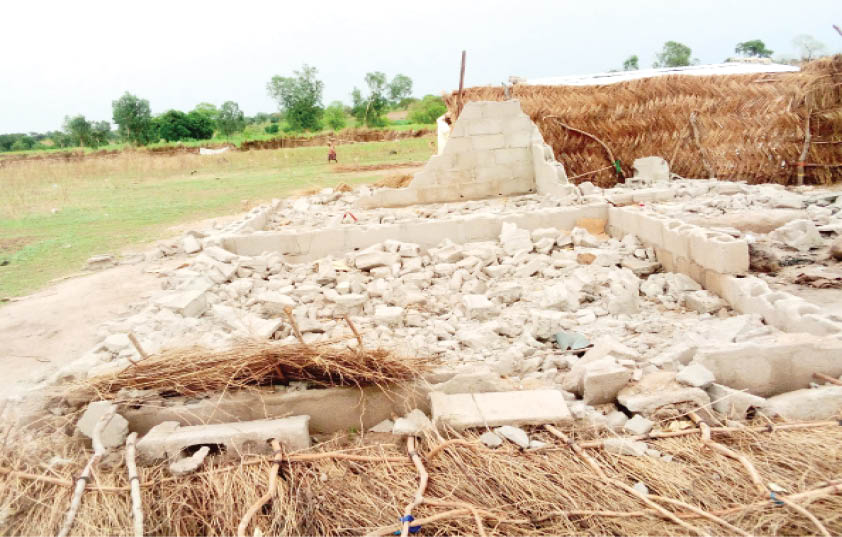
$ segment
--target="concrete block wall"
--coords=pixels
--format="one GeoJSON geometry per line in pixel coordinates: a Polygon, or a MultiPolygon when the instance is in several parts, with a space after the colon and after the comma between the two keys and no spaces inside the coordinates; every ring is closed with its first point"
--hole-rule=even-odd
{"type": "Polygon", "coordinates": [[[498,240],[504,222],[515,223],[518,227],[531,230],[541,228],[572,229],[577,221],[585,218],[608,219],[609,207],[603,203],[599,205],[547,208],[529,212],[504,214],[484,213],[446,220],[415,221],[393,224],[378,224],[340,227],[306,231],[259,232],[240,235],[230,235],[223,238],[223,246],[228,250],[239,255],[254,256],[269,252],[279,252],[291,263],[307,262],[329,255],[340,255],[350,251],[362,249],[389,239],[418,244],[424,249],[438,245],[446,238],[458,243],[498,240]]]}
{"type": "Polygon", "coordinates": [[[358,201],[358,205],[365,208],[454,201],[539,192],[554,195],[565,196],[573,194],[573,186],[569,185],[562,165],[555,161],[551,150],[545,143],[537,127],[521,109],[518,100],[499,102],[472,101],[466,104],[460,116],[451,129],[444,147],[439,147],[439,154],[431,157],[422,170],[415,175],[409,187],[401,189],[381,189],[358,201]]]}
{"type": "Polygon", "coordinates": [[[648,246],[653,247],[659,261],[666,271],[683,273],[691,277],[706,289],[715,293],[727,301],[732,308],[741,313],[761,315],[766,323],[786,332],[807,333],[816,336],[842,337],[842,317],[822,311],[819,307],[791,294],[773,290],[760,278],[745,275],[749,268],[748,244],[745,240],[653,213],[639,207],[610,207],[608,221],[609,231],[617,237],[630,233],[635,235],[648,246]]]}

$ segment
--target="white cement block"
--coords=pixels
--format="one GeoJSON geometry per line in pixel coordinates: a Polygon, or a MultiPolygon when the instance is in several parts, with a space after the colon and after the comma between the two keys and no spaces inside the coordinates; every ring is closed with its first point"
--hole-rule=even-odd
{"type": "Polygon", "coordinates": [[[434,425],[438,427],[451,427],[458,430],[474,427],[493,427],[505,425],[523,425],[566,422],[572,419],[561,392],[554,390],[529,390],[527,391],[497,392],[469,394],[445,394],[433,391],[430,395],[434,425]]]}

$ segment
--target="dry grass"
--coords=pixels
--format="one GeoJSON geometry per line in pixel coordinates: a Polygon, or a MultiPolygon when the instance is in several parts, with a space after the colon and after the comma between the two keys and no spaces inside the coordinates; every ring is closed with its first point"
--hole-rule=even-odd
{"type": "Polygon", "coordinates": [[[243,341],[224,351],[213,351],[199,347],[169,350],[152,356],[117,374],[90,379],[85,385],[107,398],[122,389],[154,390],[168,394],[187,396],[216,391],[245,389],[250,387],[304,380],[318,386],[386,386],[394,383],[416,379],[431,368],[434,363],[434,359],[397,356],[391,351],[383,349],[356,349],[340,348],[329,344],[309,345],[289,345],[259,341],[243,341]]]}
{"type": "Polygon", "coordinates": [[[386,177],[375,182],[373,185],[380,188],[403,188],[409,186],[414,176],[411,174],[397,174],[386,177]]]}
{"type": "MultiPolygon", "coordinates": [[[[842,147],[838,142],[842,126],[842,54],[808,63],[801,72],[719,76],[670,76],[637,80],[602,86],[513,86],[512,96],[521,102],[524,112],[534,120],[570,177],[609,167],[604,170],[580,179],[611,187],[618,180],[605,149],[592,139],[565,128],[561,122],[594,135],[606,143],[629,176],[634,159],[655,154],[667,158],[673,172],[688,178],[707,177],[709,168],[720,178],[756,182],[791,183],[796,176],[809,116],[812,141],[806,159],[806,182],[826,184],[842,180],[842,147]],[[694,114],[698,133],[697,139],[691,119],[694,114]]],[[[506,99],[501,87],[476,87],[464,90],[465,101],[506,99]]],[[[451,114],[455,113],[457,98],[453,93],[446,98],[451,114]]]]}
{"type": "Polygon", "coordinates": [[[409,167],[421,167],[425,162],[409,161],[410,162],[403,162],[363,165],[337,165],[332,167],[331,170],[338,173],[359,172],[364,172],[384,170],[409,167]]]}
{"type": "MultiPolygon", "coordinates": [[[[415,518],[442,517],[433,522],[422,522],[424,535],[479,534],[477,522],[465,505],[476,508],[486,535],[687,535],[689,530],[655,515],[643,502],[617,487],[607,486],[565,445],[542,429],[533,429],[530,436],[551,444],[546,449],[522,452],[509,443],[495,450],[486,449],[471,432],[433,456],[442,439],[427,437],[418,448],[430,477],[423,504],[412,512],[415,518]]],[[[254,517],[247,532],[286,535],[337,535],[370,533],[381,527],[381,534],[391,533],[415,491],[419,478],[401,443],[379,444],[380,435],[337,437],[310,451],[362,455],[355,460],[287,454],[282,464],[274,499],[254,517]]],[[[650,498],[699,530],[714,535],[733,534],[726,527],[659,498],[671,498],[713,514],[753,535],[804,535],[816,533],[816,526],[803,515],[757,494],[740,463],[703,449],[698,435],[650,441],[652,446],[675,457],[671,463],[649,457],[618,457],[597,449],[586,450],[608,476],[630,485],[642,480],[650,489],[650,498]]],[[[170,478],[162,466],[140,469],[147,535],[233,535],[244,513],[267,491],[269,459],[224,466],[214,462],[199,473],[183,478],[170,478]]],[[[764,482],[773,482],[824,524],[833,535],[842,531],[842,487],[812,497],[801,494],[833,481],[842,485],[842,427],[827,426],[819,428],[758,433],[746,432],[716,435],[715,440],[751,457],[764,482]]],[[[70,483],[88,456],[78,443],[63,435],[66,419],[52,417],[55,434],[21,449],[15,434],[5,448],[2,468],[42,475],[46,473],[39,463],[58,453],[74,462],[49,474],[61,484],[40,481],[0,471],[0,512],[6,511],[6,524],[0,523],[0,534],[52,534],[57,530],[70,499],[70,483]]],[[[88,491],[72,534],[107,535],[130,533],[131,507],[121,452],[111,467],[98,470],[94,486],[117,487],[116,491],[88,491]]],[[[584,433],[578,439],[594,437],[593,433],[584,433]]]]}

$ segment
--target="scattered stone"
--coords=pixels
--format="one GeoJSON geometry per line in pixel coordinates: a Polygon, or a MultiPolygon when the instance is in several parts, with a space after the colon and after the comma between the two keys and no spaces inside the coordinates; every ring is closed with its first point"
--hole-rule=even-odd
{"type": "Polygon", "coordinates": [[[202,246],[198,239],[192,234],[188,234],[183,237],[182,242],[182,248],[186,254],[192,254],[197,253],[202,250],[202,246]]]}
{"type": "Polygon", "coordinates": [[[494,315],[494,306],[485,295],[469,295],[471,294],[462,296],[462,300],[465,307],[467,317],[470,319],[475,319],[482,320],[490,318],[494,315]]]}
{"type": "Polygon", "coordinates": [[[527,433],[520,428],[508,425],[504,425],[493,430],[498,435],[516,444],[523,449],[529,448],[529,439],[527,433]]]}
{"type": "Polygon", "coordinates": [[[87,260],[86,269],[89,270],[101,270],[115,265],[116,263],[114,256],[109,254],[103,254],[99,255],[93,256],[87,260]]]}
{"type": "Polygon", "coordinates": [[[685,302],[685,307],[690,310],[695,311],[700,314],[711,313],[716,312],[727,305],[718,295],[706,290],[687,292],[684,298],[685,302]]]}
{"type": "Polygon", "coordinates": [[[638,414],[637,414],[627,421],[624,426],[624,430],[634,435],[644,435],[650,432],[654,426],[654,422],[638,414]]]}
{"type": "Polygon", "coordinates": [[[842,236],[838,236],[833,242],[830,249],[830,255],[838,261],[842,261],[842,236]]]}
{"type": "Polygon", "coordinates": [[[502,445],[503,441],[498,435],[492,432],[488,431],[480,435],[480,441],[488,447],[493,449],[502,445]]]}
{"type": "Polygon", "coordinates": [[[210,451],[210,446],[202,446],[191,456],[182,458],[169,464],[169,470],[172,474],[177,476],[184,475],[194,472],[199,468],[210,451]]]}
{"type": "Polygon", "coordinates": [[[621,455],[636,456],[644,456],[648,447],[646,443],[637,441],[630,440],[626,438],[608,438],[602,441],[605,452],[621,455]]]}
{"type": "Polygon", "coordinates": [[[644,495],[648,495],[649,494],[649,490],[647,486],[642,482],[639,481],[632,486],[633,489],[639,493],[644,495]]]}
{"type": "Polygon", "coordinates": [[[766,413],[779,416],[785,419],[796,421],[827,420],[837,418],[842,410],[842,386],[832,385],[827,385],[816,388],[803,389],[785,393],[768,398],[762,409],[766,413]]]}
{"type": "Polygon", "coordinates": [[[529,449],[532,450],[537,450],[542,449],[551,445],[549,443],[536,440],[530,440],[529,445],[529,449]]]}
{"type": "MultiPolygon", "coordinates": [[[[103,429],[100,437],[103,444],[106,448],[115,448],[123,445],[128,434],[128,422],[124,417],[119,414],[115,413],[106,424],[103,429]]],[[[77,429],[86,437],[91,438],[95,427],[100,418],[108,411],[116,409],[116,405],[107,401],[98,401],[90,403],[77,424],[77,429]]]]}
{"type": "Polygon", "coordinates": [[[810,220],[803,219],[800,219],[789,222],[768,234],[771,239],[782,243],[801,252],[805,252],[811,249],[821,247],[824,243],[814,223],[810,220]]]}
{"type": "Polygon", "coordinates": [[[710,385],[716,380],[714,374],[701,364],[691,364],[691,365],[684,367],[675,377],[678,382],[700,388],[704,388],[710,385]]]}
{"type": "Polygon", "coordinates": [[[573,332],[559,332],[554,335],[556,345],[562,350],[576,350],[584,348],[591,344],[586,337],[579,333],[573,332]]]}
{"type": "Polygon", "coordinates": [[[395,421],[392,433],[396,435],[407,436],[418,436],[433,429],[432,421],[419,409],[414,409],[404,417],[399,418],[395,421]]]}
{"type": "Polygon", "coordinates": [[[391,419],[386,419],[377,424],[369,429],[369,432],[380,433],[392,433],[394,427],[394,423],[391,419]]]}
{"type": "Polygon", "coordinates": [[[706,392],[699,388],[685,386],[675,381],[675,373],[665,371],[650,373],[642,377],[640,381],[624,388],[618,393],[617,400],[630,411],[649,415],[665,405],[688,402],[700,407],[708,405],[710,400],[706,392]]]}
{"type": "Polygon", "coordinates": [[[391,326],[395,326],[401,324],[404,316],[404,309],[396,306],[377,306],[375,309],[375,314],[374,319],[376,324],[382,324],[391,326]]]}
{"type": "Polygon", "coordinates": [[[561,393],[557,390],[526,390],[518,391],[466,394],[445,394],[437,392],[430,392],[433,420],[436,426],[448,426],[458,430],[474,427],[513,425],[538,425],[548,423],[563,423],[571,420],[571,414],[561,393]]]}

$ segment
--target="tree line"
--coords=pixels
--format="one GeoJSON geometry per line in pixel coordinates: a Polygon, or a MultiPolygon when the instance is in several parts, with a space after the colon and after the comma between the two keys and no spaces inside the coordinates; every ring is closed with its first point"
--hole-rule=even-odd
{"type": "MultiPolygon", "coordinates": [[[[656,55],[656,59],[653,64],[653,68],[664,68],[688,66],[698,64],[699,60],[692,57],[692,49],[685,44],[675,41],[667,41],[656,55]]],[[[811,36],[804,33],[793,38],[793,44],[799,52],[801,61],[809,61],[818,57],[826,52],[826,45],[811,36]]],[[[765,43],[759,38],[738,43],[735,47],[735,54],[745,58],[771,58],[774,52],[766,47],[765,43]]],[[[631,55],[622,64],[622,71],[639,70],[639,59],[638,55],[631,55]]],[[[793,63],[793,61],[785,58],[779,58],[777,63],[793,63]]],[[[724,61],[730,61],[734,58],[728,58],[724,61]]]]}
{"type": "Polygon", "coordinates": [[[61,130],[39,133],[0,134],[0,151],[77,147],[97,148],[117,141],[139,146],[162,141],[170,142],[208,140],[215,136],[228,137],[244,130],[247,125],[268,123],[262,128],[265,133],[320,131],[326,128],[337,130],[347,127],[349,117],[355,118],[357,124],[375,128],[387,126],[386,114],[393,110],[406,110],[409,123],[433,123],[447,109],[440,97],[428,95],[419,100],[412,96],[413,81],[407,75],[397,74],[390,79],[382,71],[365,74],[366,93],[355,86],[350,95],[352,104],[348,106],[337,100],[324,107],[323,100],[324,83],[318,79],[317,68],[305,64],[289,76],[274,75],[265,87],[269,95],[278,104],[278,113],[260,113],[247,118],[235,101],[227,101],[218,107],[210,103],[201,103],[188,112],[172,109],[158,115],[152,115],[149,101],[127,92],[112,102],[112,119],[116,131],[108,121],[90,121],[83,115],[66,116],[61,130]]]}

